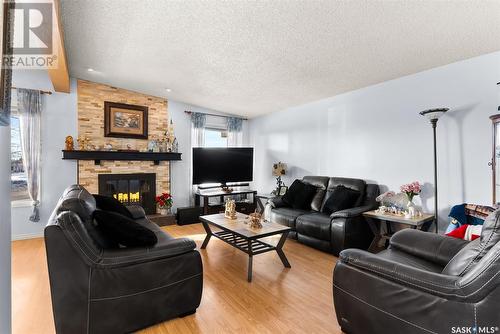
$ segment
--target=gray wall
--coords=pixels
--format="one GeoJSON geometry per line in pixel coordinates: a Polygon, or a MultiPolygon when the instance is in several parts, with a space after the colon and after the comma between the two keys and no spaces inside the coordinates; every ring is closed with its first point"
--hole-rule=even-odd
{"type": "Polygon", "coordinates": [[[10,239],[11,231],[10,190],[10,127],[0,126],[0,196],[3,200],[0,201],[0,288],[0,333],[11,333],[11,244],[10,239]]]}
{"type": "MultiPolygon", "coordinates": [[[[43,111],[41,125],[42,155],[41,168],[42,172],[41,189],[40,222],[35,223],[28,220],[32,209],[28,207],[12,207],[12,239],[20,239],[41,236],[48,219],[63,190],[69,185],[76,182],[76,162],[61,159],[62,155],[61,151],[64,147],[64,142],[67,135],[77,135],[77,115],[76,111],[77,105],[76,80],[71,80],[71,94],[55,93],[51,95],[43,95],[43,111]]],[[[34,89],[52,90],[52,86],[46,71],[19,71],[14,71],[13,80],[13,86],[34,89]]]]}
{"type": "Polygon", "coordinates": [[[275,180],[271,174],[271,163],[279,161],[287,163],[290,170],[284,181],[289,185],[294,179],[307,175],[341,176],[362,178],[381,184],[384,188],[398,191],[401,184],[417,180],[426,185],[422,198],[425,211],[433,210],[433,174],[432,133],[431,124],[417,112],[433,107],[450,107],[451,109],[438,123],[439,185],[439,208],[441,216],[445,221],[450,206],[465,202],[488,204],[492,202],[490,161],[492,144],[490,115],[498,113],[500,89],[496,84],[500,79],[500,52],[497,52],[390,81],[322,100],[280,111],[251,120],[249,127],[251,140],[256,150],[256,170],[255,183],[257,190],[268,192],[275,187],[275,180]]]}

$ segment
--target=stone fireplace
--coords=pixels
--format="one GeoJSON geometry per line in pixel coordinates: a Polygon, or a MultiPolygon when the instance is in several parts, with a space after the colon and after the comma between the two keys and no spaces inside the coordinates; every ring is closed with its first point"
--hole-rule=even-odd
{"type": "MultiPolygon", "coordinates": [[[[114,151],[130,149],[142,152],[147,150],[148,140],[127,138],[105,137],[104,124],[104,103],[107,101],[148,107],[148,139],[156,138],[162,138],[169,125],[168,103],[165,98],[157,97],[106,85],[78,79],[77,85],[78,97],[78,136],[87,137],[96,150],[103,150],[106,145],[111,145],[114,151]]],[[[148,180],[150,192],[146,193],[139,190],[139,201],[147,200],[148,204],[143,202],[145,210],[148,205],[154,205],[145,211],[149,214],[157,213],[153,198],[158,194],[165,192],[170,193],[170,161],[161,161],[157,163],[152,161],[108,160],[102,160],[98,162],[86,160],[78,160],[78,182],[92,193],[109,193],[113,187],[122,191],[121,201],[133,203],[137,200],[137,188],[144,187],[144,180],[136,176],[154,175],[154,181],[148,180]],[[135,175],[132,179],[130,175],[135,175]]],[[[120,192],[109,194],[119,196],[120,192]]]]}
{"type": "Polygon", "coordinates": [[[112,196],[125,205],[136,204],[141,205],[147,214],[155,214],[156,212],[155,198],[156,194],[156,174],[152,173],[133,173],[131,174],[102,174],[98,175],[98,186],[100,195],[108,196],[112,196]]]}

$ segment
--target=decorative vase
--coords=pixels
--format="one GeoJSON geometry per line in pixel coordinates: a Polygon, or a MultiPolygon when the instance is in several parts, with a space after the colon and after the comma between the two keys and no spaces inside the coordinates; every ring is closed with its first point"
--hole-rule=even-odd
{"type": "Polygon", "coordinates": [[[160,208],[160,215],[165,216],[169,215],[171,211],[171,208],[169,207],[163,207],[165,208],[160,208]]]}

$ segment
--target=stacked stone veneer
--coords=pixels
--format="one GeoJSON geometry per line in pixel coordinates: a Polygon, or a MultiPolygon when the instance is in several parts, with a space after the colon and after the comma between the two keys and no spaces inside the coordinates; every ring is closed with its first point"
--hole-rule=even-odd
{"type": "MultiPolygon", "coordinates": [[[[78,92],[78,136],[87,136],[93,145],[101,148],[107,143],[113,144],[113,149],[126,149],[129,143],[133,149],[142,150],[147,148],[148,140],[104,137],[104,101],[144,106],[148,106],[148,136],[162,137],[169,123],[168,106],[166,99],[142,94],[135,92],[106,85],[82,80],[78,80],[77,86],[78,92]]],[[[142,173],[156,173],[156,193],[170,192],[169,161],[163,161],[158,165],[148,161],[101,161],[101,165],[95,165],[93,161],[83,161],[79,162],[79,183],[92,193],[98,193],[98,174],[112,173],[117,174],[142,173]]]]}

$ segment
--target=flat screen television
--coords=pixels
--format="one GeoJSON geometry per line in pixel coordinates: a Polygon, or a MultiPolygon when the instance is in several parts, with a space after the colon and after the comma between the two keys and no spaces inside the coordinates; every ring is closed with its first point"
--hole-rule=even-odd
{"type": "Polygon", "coordinates": [[[253,148],[193,148],[193,184],[197,185],[205,183],[218,183],[225,184],[231,182],[248,182],[253,180],[253,148]]]}

